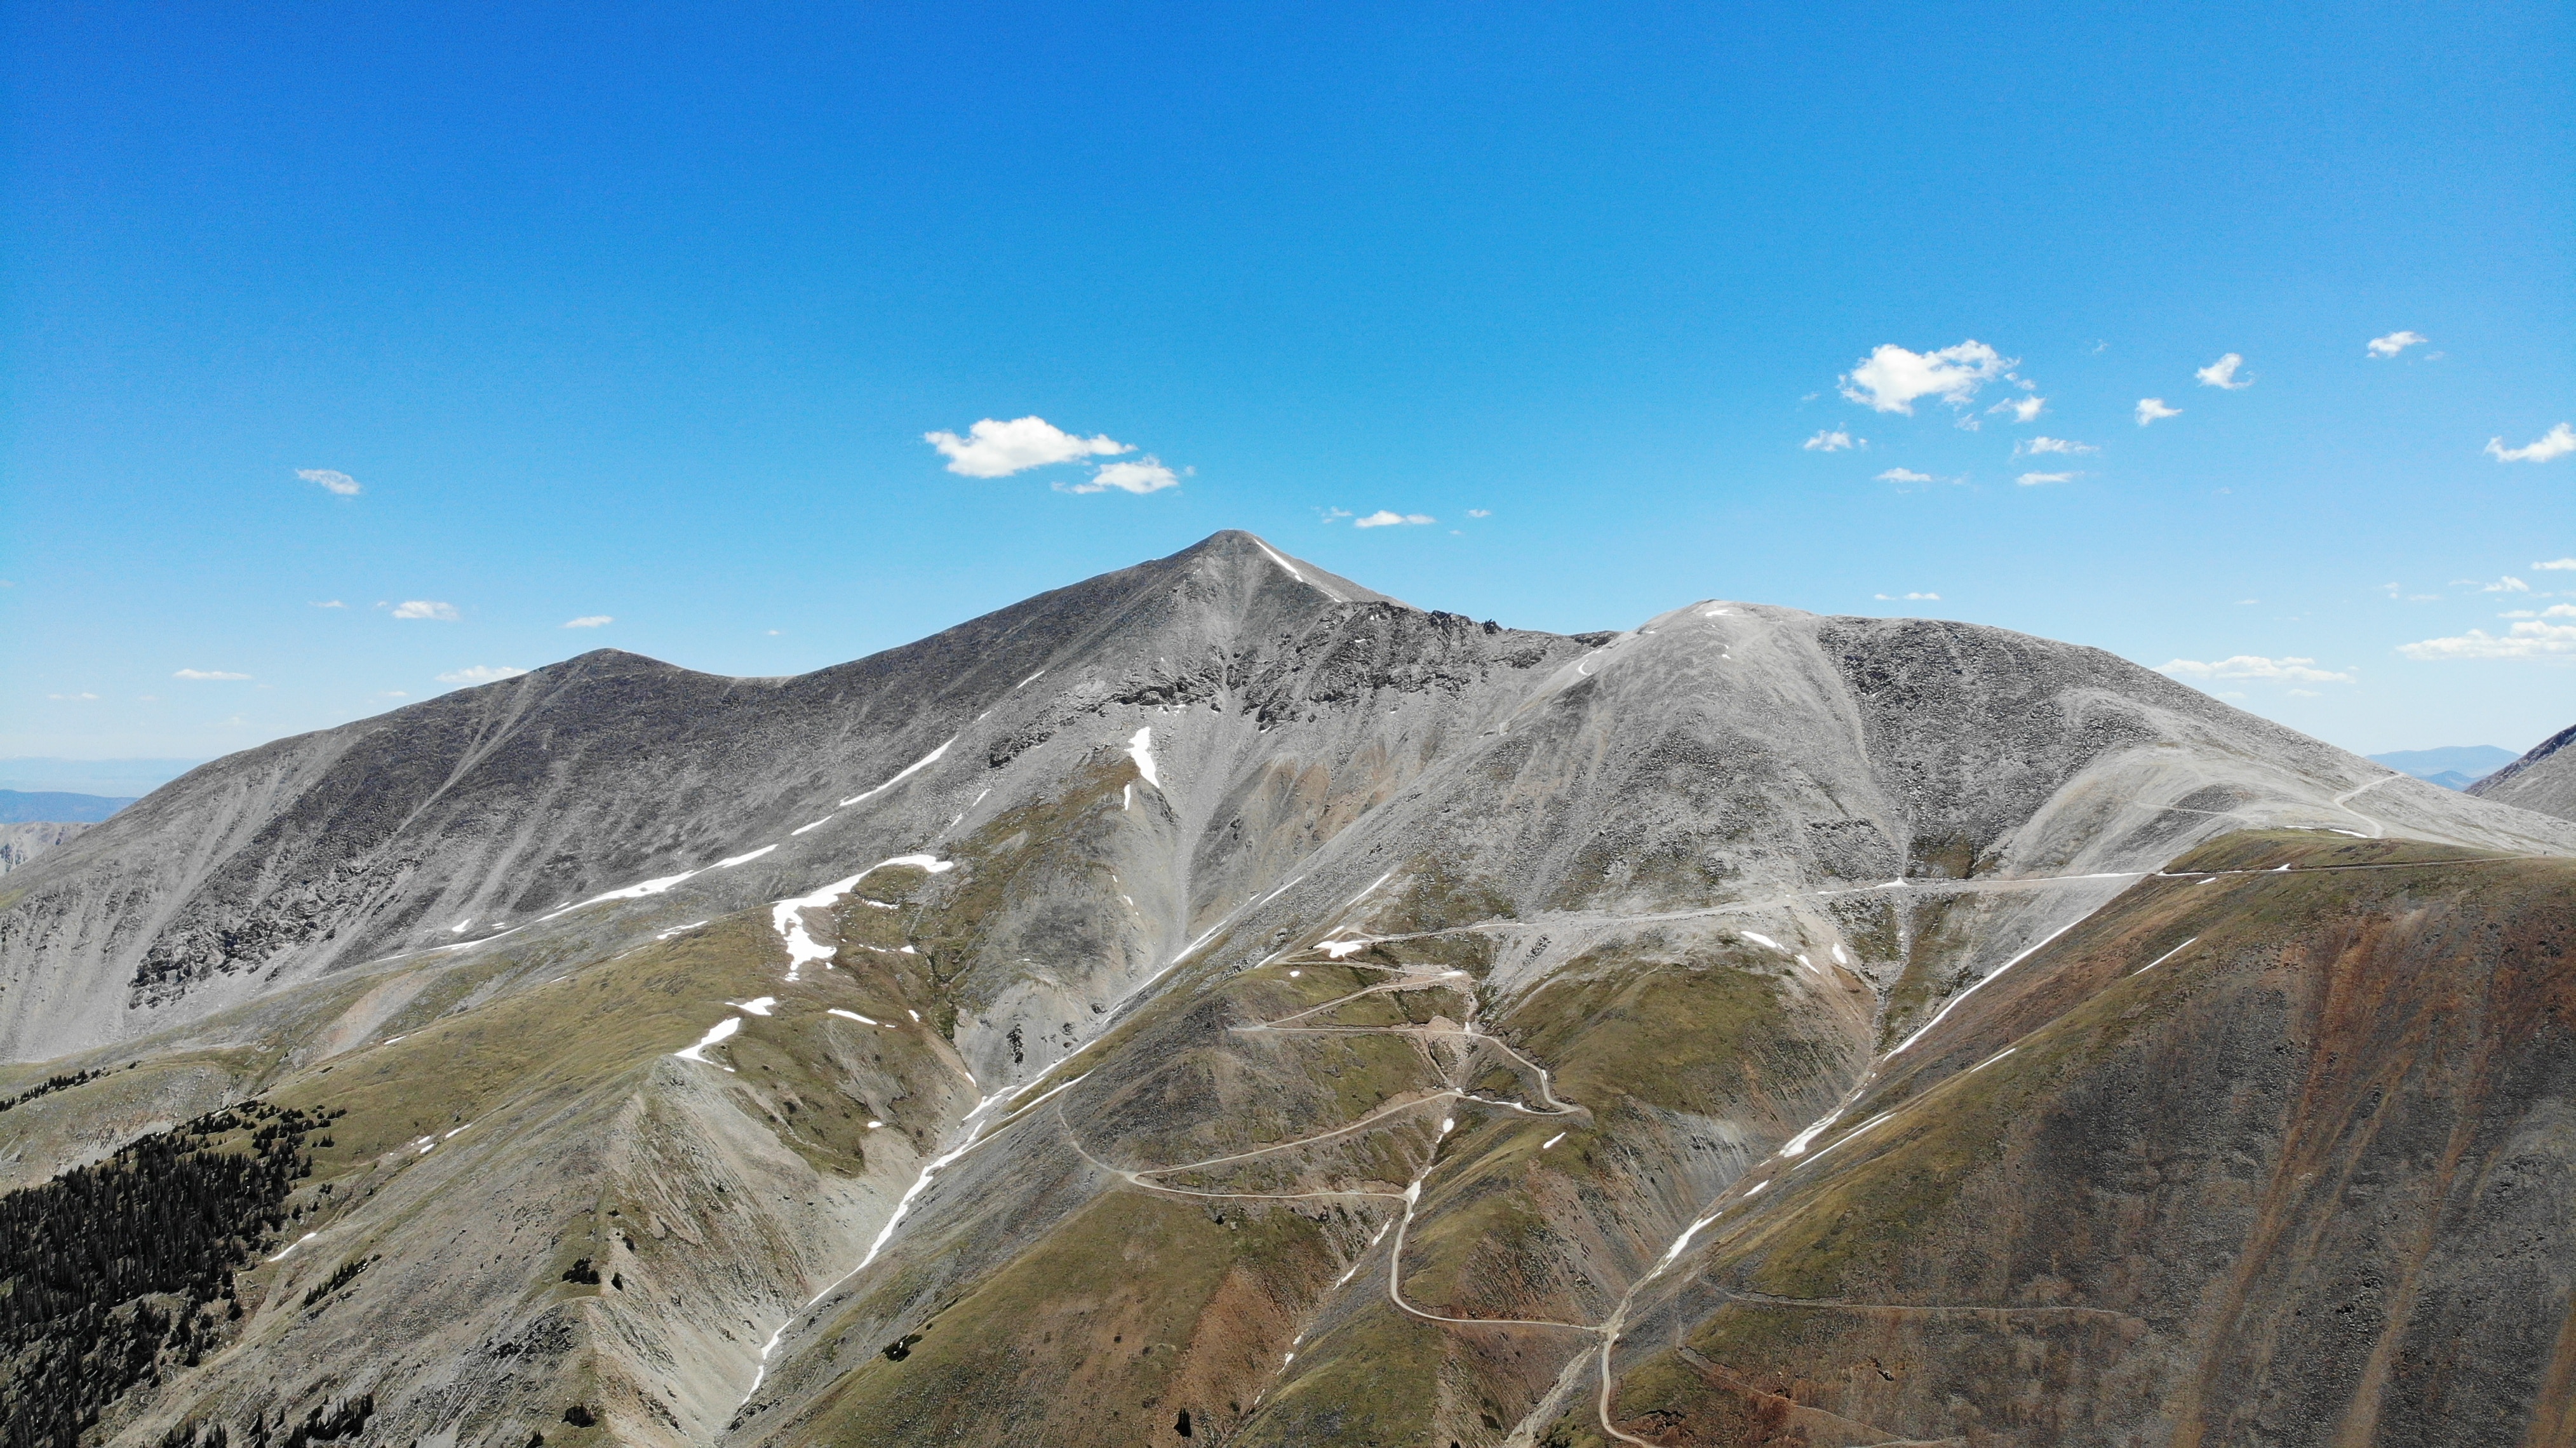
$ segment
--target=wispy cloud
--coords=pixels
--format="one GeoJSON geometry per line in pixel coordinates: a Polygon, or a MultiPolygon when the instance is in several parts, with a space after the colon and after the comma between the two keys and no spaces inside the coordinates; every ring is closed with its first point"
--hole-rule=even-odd
{"type": "Polygon", "coordinates": [[[1987,345],[1972,339],[1947,348],[1919,354],[1891,344],[1881,345],[1838,382],[1843,396],[1882,412],[1912,414],[1914,402],[1929,397],[1952,406],[1966,406],[1982,386],[2018,364],[1987,345]]]}
{"type": "Polygon", "coordinates": [[[2492,438],[2483,451],[2503,462],[2545,462],[2576,451],[2576,428],[2562,421],[2532,443],[2516,448],[2506,448],[2501,437],[2492,438]]]}
{"type": "Polygon", "coordinates": [[[2398,652],[2415,660],[2532,658],[2576,654],[2576,624],[2553,624],[2537,619],[2512,624],[2507,633],[2498,637],[2474,628],[2462,635],[2423,640],[2398,646],[2398,652]]]}
{"type": "Polygon", "coordinates": [[[2238,390],[2251,386],[2254,379],[2250,376],[2240,379],[2237,375],[2245,360],[2238,354],[2231,352],[2209,365],[2196,370],[2194,375],[2201,385],[2228,390],[2238,390]]]}
{"type": "Polygon", "coordinates": [[[2019,486],[2037,486],[2069,482],[2086,475],[2079,471],[2053,472],[2034,472],[2021,473],[2015,480],[2019,486]]]}
{"type": "Polygon", "coordinates": [[[2182,410],[2168,406],[2162,398],[2143,398],[2136,404],[2135,413],[2137,424],[2142,428],[2156,421],[2182,415],[2182,410]]]}
{"type": "Polygon", "coordinates": [[[299,479],[316,484],[335,495],[354,496],[362,493],[362,485],[346,473],[328,469],[298,469],[295,474],[299,479]]]}
{"type": "Polygon", "coordinates": [[[2223,679],[2282,680],[2305,682],[2354,682],[2355,674],[2320,669],[2313,658],[2287,657],[2276,659],[2261,656],[2240,655],[2212,662],[2177,658],[2157,667],[2157,671],[2179,677],[2223,679]]]}
{"type": "Polygon", "coordinates": [[[89,692],[77,692],[75,693],[53,693],[46,696],[50,701],[77,702],[97,701],[102,696],[89,692]]]}
{"type": "Polygon", "coordinates": [[[253,677],[246,673],[215,670],[201,670],[190,668],[182,668],[175,671],[172,677],[184,680],[205,681],[234,681],[247,680],[253,677]]]}
{"type": "Polygon", "coordinates": [[[2101,449],[2096,445],[2039,435],[2015,446],[2013,456],[2049,454],[2077,455],[2098,453],[2101,449]]]}
{"type": "Polygon", "coordinates": [[[949,459],[945,469],[960,476],[995,479],[1037,467],[1074,461],[1091,456],[1107,456],[1130,452],[1132,448],[1101,435],[1086,439],[1066,432],[1033,415],[1007,421],[986,418],[971,425],[966,436],[946,431],[926,432],[923,438],[949,459]]]}
{"type": "Polygon", "coordinates": [[[475,665],[441,673],[435,676],[438,682],[449,684],[472,685],[489,683],[522,676],[530,671],[510,666],[475,665]]]}
{"type": "Polygon", "coordinates": [[[2430,339],[2411,330],[2400,330],[2368,341],[2366,345],[2367,355],[2376,358],[2391,358],[2397,356],[2409,347],[2426,343],[2430,339]]]}
{"type": "Polygon", "coordinates": [[[1802,444],[1802,449],[1829,453],[1844,450],[1867,447],[1867,439],[1857,439],[1843,428],[1821,429],[1802,444]]]}
{"type": "Polygon", "coordinates": [[[1148,455],[1140,461],[1110,463],[1099,467],[1090,478],[1075,484],[1057,484],[1058,489],[1077,494],[1089,494],[1113,489],[1135,494],[1146,494],[1179,485],[1183,475],[1164,465],[1154,456],[1148,455]]]}
{"type": "Polygon", "coordinates": [[[1987,409],[1988,415],[2010,411],[2014,423],[2026,424],[2037,419],[2045,411],[2046,398],[2033,395],[2020,398],[2008,398],[1987,409]]]}
{"type": "MultiPolygon", "coordinates": [[[[1471,509],[1466,510],[1467,517],[1480,519],[1492,516],[1490,509],[1471,509]]],[[[2568,566],[2576,567],[2576,560],[2571,560],[2568,566]]]]}
{"type": "Polygon", "coordinates": [[[310,606],[322,609],[344,609],[348,606],[341,600],[334,599],[326,601],[314,601],[310,606]]]}
{"type": "Polygon", "coordinates": [[[2542,571],[2563,571],[2576,570],[2576,557],[2563,557],[2555,560],[2537,561],[2531,564],[2531,568],[2542,571]]]}
{"type": "Polygon", "coordinates": [[[559,626],[566,629],[584,629],[600,627],[611,624],[615,621],[613,616],[605,615],[589,615],[572,619],[559,626]]]}
{"type": "Polygon", "coordinates": [[[1892,467],[1874,476],[1874,480],[1907,485],[1915,485],[1951,481],[1937,476],[1900,467],[1892,467]]]}
{"type": "Polygon", "coordinates": [[[1875,599],[1882,601],[1940,601],[1941,595],[1935,592],[1909,592],[1901,595],[1895,595],[1880,593],[1874,595],[1875,599]]]}
{"type": "Polygon", "coordinates": [[[1356,518],[1353,523],[1354,528],[1370,528],[1400,525],[1427,525],[1438,521],[1433,516],[1421,514],[1400,514],[1387,510],[1379,510],[1368,515],[1356,518]]]}
{"type": "Polygon", "coordinates": [[[2483,583],[2473,579],[2457,579],[2452,581],[2452,586],[2475,586],[2482,593],[2527,593],[2531,591],[2530,586],[2518,577],[2506,575],[2491,583],[2483,583]]]}
{"type": "Polygon", "coordinates": [[[455,621],[461,617],[458,611],[451,603],[425,600],[409,600],[394,606],[391,616],[397,619],[426,619],[446,621],[455,621]]]}

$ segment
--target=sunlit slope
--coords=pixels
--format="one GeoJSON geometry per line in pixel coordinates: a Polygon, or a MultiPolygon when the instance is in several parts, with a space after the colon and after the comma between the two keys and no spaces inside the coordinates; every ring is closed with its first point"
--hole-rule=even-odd
{"type": "MultiPolygon", "coordinates": [[[[808,963],[792,983],[783,942],[765,913],[720,919],[591,963],[545,965],[546,979],[496,993],[494,974],[448,969],[366,1030],[371,1038],[316,1061],[267,1063],[255,1082],[266,1101],[328,1115],[328,1134],[309,1140],[313,1172],[287,1202],[294,1216],[237,1280],[246,1313],[204,1365],[105,1424],[107,1434],[149,1442],[177,1423],[239,1424],[289,1405],[372,1397],[378,1433],[522,1440],[541,1426],[554,1441],[703,1442],[723,1424],[757,1366],[767,1326],[856,1258],[921,1164],[977,1100],[968,1071],[928,1019],[940,993],[916,955],[859,949],[855,927],[835,969],[808,963]],[[598,1421],[587,1430],[559,1421],[576,1405],[598,1421]]],[[[897,909],[925,873],[897,866],[868,882],[897,909]]],[[[365,993],[331,992],[340,1014],[366,1013],[365,993]]]]}
{"type": "MultiPolygon", "coordinates": [[[[1267,728],[1296,713],[1309,692],[1345,692],[1398,665],[1416,689],[1474,692],[1491,666],[1580,651],[1569,639],[1472,628],[1476,658],[1420,645],[1422,614],[1307,565],[1286,564],[1248,534],[1226,533],[1176,555],[1054,591],[903,648],[792,679],[720,679],[610,649],[335,729],[276,742],[199,768],[0,885],[0,1058],[39,1059],[201,1018],[281,985],[410,948],[481,938],[591,896],[792,840],[784,861],[853,850],[852,831],[919,844],[993,781],[981,777],[1072,733],[1084,748],[1108,737],[1102,721],[1227,695],[1267,728]],[[936,751],[949,770],[933,787],[875,792],[936,751]],[[820,839],[791,832],[837,813],[820,839]]],[[[745,888],[714,892],[711,908],[743,908],[759,899],[766,880],[733,875],[745,888]]]]}
{"type": "MultiPolygon", "coordinates": [[[[2231,836],[2139,885],[1997,981],[1909,1050],[1882,1061],[1833,1126],[1751,1171],[1691,1252],[1646,1295],[1619,1346],[1607,1420],[1631,1440],[1673,1445],[1808,1442],[2535,1444],[2567,1442],[2576,1390],[2576,1239],[2566,1211],[2576,1180],[2576,979],[2564,954],[2576,930],[2576,870],[2565,861],[2487,857],[2410,845],[2231,836]]],[[[1592,1402],[1577,1402],[1554,1426],[1554,1442],[1613,1442],[1592,1402]]]]}
{"type": "Polygon", "coordinates": [[[0,900],[0,1013],[29,1062],[1,1073],[0,1172],[23,1186],[245,1096],[335,1117],[281,1233],[247,1232],[260,1257],[318,1236],[242,1279],[250,1312],[208,1351],[164,1353],[102,1420],[97,1440],[142,1444],[366,1410],[369,1440],[458,1444],[974,1441],[1068,1445],[1181,1439],[1239,1443],[1528,1443],[1599,1420],[1600,1347],[1671,1320],[1684,1268],[1790,1145],[1830,1167],[1824,1132],[1975,1063],[1958,1043],[2109,915],[2176,885],[2156,872],[2213,839],[2532,857],[2576,849],[2576,827],[2409,781],[2096,651],[1973,626],[1702,602],[1618,634],[1547,636],[1406,607],[1233,533],[885,655],[794,681],[711,681],[634,658],[573,664],[274,749],[311,779],[243,755],[171,797],[168,815],[0,900]],[[153,951],[193,939],[223,959],[152,985],[153,951]]]}

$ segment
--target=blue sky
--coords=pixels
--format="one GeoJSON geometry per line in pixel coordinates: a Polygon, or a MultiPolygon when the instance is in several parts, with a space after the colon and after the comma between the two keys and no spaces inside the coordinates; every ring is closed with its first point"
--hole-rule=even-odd
{"type": "Polygon", "coordinates": [[[752,6],[13,5],[6,10],[5,434],[0,436],[0,756],[210,756],[610,644],[720,673],[786,674],[849,659],[1234,525],[1413,602],[1553,630],[1617,627],[1702,596],[1973,620],[2096,645],[2156,667],[2355,750],[2534,741],[2576,717],[2576,565],[2576,452],[2545,441],[2576,416],[2576,24],[2566,6],[752,6]],[[999,476],[960,475],[924,435],[1031,417],[1104,450],[999,476]]]}

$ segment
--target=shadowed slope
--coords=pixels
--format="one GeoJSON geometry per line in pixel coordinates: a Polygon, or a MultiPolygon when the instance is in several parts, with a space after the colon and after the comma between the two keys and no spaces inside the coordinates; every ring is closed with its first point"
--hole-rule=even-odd
{"type": "Polygon", "coordinates": [[[2569,743],[2576,743],[2576,726],[2570,726],[2536,746],[2518,760],[2468,786],[2467,794],[2563,819],[2576,820],[2576,753],[2565,752],[2569,743]]]}

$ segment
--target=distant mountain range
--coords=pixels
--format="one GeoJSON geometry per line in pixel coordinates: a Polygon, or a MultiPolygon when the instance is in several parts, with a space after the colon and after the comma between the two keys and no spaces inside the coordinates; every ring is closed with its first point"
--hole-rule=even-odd
{"type": "Polygon", "coordinates": [[[2576,1390],[2576,824],[2562,817],[2576,750],[2527,759],[2483,799],[2378,766],[2104,652],[1992,628],[1701,599],[1614,632],[1560,636],[1415,607],[1231,531],[868,658],[792,678],[719,678],[611,649],[212,762],[0,880],[0,1442],[171,1448],[323,1443],[448,1448],[799,1448],[832,1444],[1239,1448],[2224,1444],[2316,1448],[2568,1444],[2576,1390]]]}
{"type": "Polygon", "coordinates": [[[104,820],[135,802],[135,798],[117,798],[66,792],[27,792],[0,788],[0,824],[55,822],[93,823],[104,820]]]}
{"type": "Polygon", "coordinates": [[[2372,761],[2445,788],[2464,791],[2475,782],[2516,760],[2513,752],[2496,746],[2480,745],[2397,751],[2369,756],[2372,761]]]}

